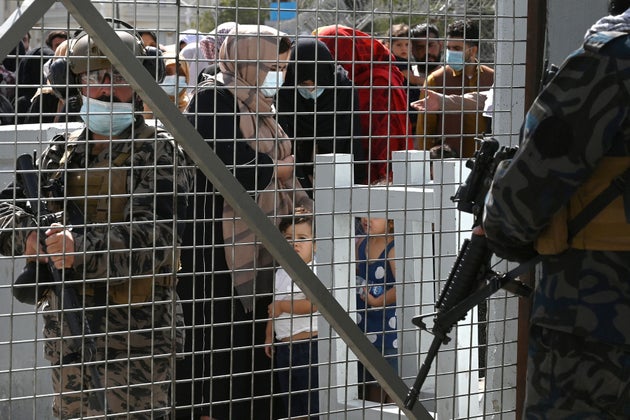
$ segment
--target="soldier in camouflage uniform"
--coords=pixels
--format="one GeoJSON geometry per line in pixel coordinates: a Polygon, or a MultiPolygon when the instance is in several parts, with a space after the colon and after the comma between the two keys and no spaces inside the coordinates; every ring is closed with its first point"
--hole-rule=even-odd
{"type": "Polygon", "coordinates": [[[583,46],[568,57],[556,75],[538,97],[527,114],[522,133],[522,145],[514,159],[499,166],[486,202],[484,229],[492,249],[501,257],[518,261],[527,260],[536,250],[543,255],[542,274],[537,283],[533,303],[529,344],[527,390],[524,417],[528,419],[630,419],[630,187],[621,185],[619,195],[579,231],[568,227],[582,209],[610,185],[612,180],[630,167],[630,19],[629,2],[616,1],[618,7],[625,2],[618,16],[605,17],[588,32],[583,46]]]}
{"type": "MultiPolygon", "coordinates": [[[[171,411],[169,389],[173,376],[175,352],[183,350],[183,319],[177,299],[175,278],[179,265],[177,249],[183,234],[175,222],[186,213],[187,202],[186,193],[191,189],[192,171],[186,165],[184,153],[167,133],[147,125],[139,113],[143,108],[139,97],[102,54],[88,35],[74,41],[68,57],[70,76],[80,83],[81,116],[86,125],[84,129],[55,138],[39,159],[38,166],[42,186],[64,184],[64,189],[56,196],[49,196],[51,189],[43,188],[42,197],[51,211],[61,211],[58,222],[47,229],[45,247],[38,243],[35,220],[24,202],[20,180],[2,192],[0,207],[0,253],[12,256],[26,255],[29,260],[48,261],[41,253],[56,254],[50,258],[58,269],[63,269],[64,287],[74,287],[83,308],[78,314],[86,317],[91,331],[96,337],[96,371],[86,365],[82,353],[85,336],[71,338],[68,316],[54,287],[49,288],[39,302],[44,314],[45,357],[51,362],[54,393],[53,414],[62,419],[104,414],[89,399],[93,383],[91,375],[96,372],[105,391],[106,411],[114,416],[137,419],[168,418],[171,411]],[[70,210],[75,204],[80,212],[70,210]]],[[[139,56],[146,54],[139,38],[125,31],[116,31],[120,38],[139,56]]]]}

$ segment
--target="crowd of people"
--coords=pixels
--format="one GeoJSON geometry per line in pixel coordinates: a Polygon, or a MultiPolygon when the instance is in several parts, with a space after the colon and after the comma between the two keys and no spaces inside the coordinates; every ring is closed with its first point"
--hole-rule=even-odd
{"type": "MultiPolygon", "coordinates": [[[[333,151],[354,154],[355,180],[363,182],[375,182],[389,174],[388,161],[392,151],[410,149],[428,150],[437,145],[447,145],[460,156],[469,157],[474,150],[474,136],[490,131],[489,123],[473,107],[450,110],[421,108],[418,101],[427,95],[426,87],[441,94],[460,95],[489,90],[493,83],[493,69],[479,63],[479,29],[477,21],[460,20],[447,27],[445,38],[435,24],[424,23],[411,27],[405,24],[394,24],[384,37],[373,36],[354,29],[336,25],[315,29],[313,38],[297,37],[291,41],[305,43],[315,40],[324,44],[313,57],[306,55],[308,48],[302,47],[302,57],[294,57],[291,61],[306,66],[329,66],[311,74],[311,79],[296,80],[297,73],[286,73],[283,87],[319,82],[318,97],[298,96],[292,101],[296,89],[280,89],[275,105],[283,128],[300,138],[317,137],[317,144],[296,143],[295,152],[301,181],[308,186],[312,170],[309,152],[326,153],[333,151]],[[331,84],[326,74],[342,71],[331,84]],[[452,58],[460,55],[466,43],[465,56],[456,63],[452,58]],[[331,147],[331,129],[339,140],[331,147]],[[316,119],[310,111],[317,105],[316,119]],[[316,126],[320,133],[309,133],[316,126]],[[329,125],[333,118],[337,120],[337,124],[329,125]]],[[[58,66],[51,68],[56,58],[65,56],[74,35],[62,30],[49,31],[42,46],[31,46],[29,33],[0,65],[0,124],[39,123],[77,121],[78,108],[66,100],[64,70],[58,66]]],[[[182,32],[174,44],[161,44],[155,31],[138,29],[137,33],[149,55],[158,56],[156,79],[182,112],[186,109],[200,82],[218,72],[218,60],[220,48],[228,33],[236,26],[236,22],[224,22],[209,33],[203,34],[193,29],[182,32]]],[[[481,95],[479,102],[482,108],[486,97],[481,95]]],[[[151,111],[145,108],[147,119],[152,117],[151,111]]]]}
{"type": "MultiPolygon", "coordinates": [[[[62,287],[50,287],[37,300],[45,313],[46,357],[53,363],[54,413],[61,418],[103,414],[90,396],[96,374],[105,390],[106,409],[111,413],[134,412],[135,418],[166,418],[174,400],[178,419],[276,418],[286,415],[315,418],[317,411],[317,310],[261,245],[253,232],[160,124],[146,124],[154,115],[87,35],[53,31],[44,46],[28,50],[23,41],[3,64],[2,92],[12,123],[82,121],[80,130],[56,137],[38,160],[46,200],[53,211],[76,207],[79,212],[66,212],[46,230],[42,241],[20,178],[2,192],[0,207],[0,252],[42,263],[41,275],[49,262],[76,284],[75,289],[96,342],[97,373],[81,370],[82,353],[71,326],[60,309],[66,309],[62,287]],[[285,404],[280,407],[272,402],[278,390],[285,404]],[[65,190],[55,193],[58,182],[65,190]]],[[[161,46],[154,31],[115,30],[266,214],[282,231],[306,263],[316,269],[314,236],[313,205],[314,155],[325,153],[351,153],[356,183],[388,183],[394,150],[433,149],[433,155],[470,157],[476,148],[471,138],[489,129],[481,114],[486,93],[493,84],[493,69],[478,62],[479,32],[477,21],[456,20],[447,27],[445,45],[436,25],[395,25],[384,40],[353,28],[337,25],[317,28],[312,35],[293,38],[268,26],[224,23],[208,34],[186,31],[174,46],[161,46]],[[476,106],[446,111],[441,95],[458,95],[475,94],[476,106]],[[442,46],[446,45],[446,62],[442,61],[442,46]]],[[[356,296],[359,325],[396,370],[398,368],[395,272],[391,221],[371,218],[360,225],[363,238],[357,246],[357,274],[365,280],[356,296]]],[[[358,377],[365,383],[363,398],[380,402],[391,401],[361,365],[358,377]]]]}

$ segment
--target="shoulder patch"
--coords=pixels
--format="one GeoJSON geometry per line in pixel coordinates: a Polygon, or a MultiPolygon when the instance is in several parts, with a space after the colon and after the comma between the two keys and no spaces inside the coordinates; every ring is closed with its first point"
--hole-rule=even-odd
{"type": "Polygon", "coordinates": [[[597,53],[601,51],[604,47],[612,41],[622,37],[626,37],[630,35],[630,34],[626,32],[608,31],[604,31],[593,34],[586,39],[584,43],[584,49],[590,52],[597,53]]]}

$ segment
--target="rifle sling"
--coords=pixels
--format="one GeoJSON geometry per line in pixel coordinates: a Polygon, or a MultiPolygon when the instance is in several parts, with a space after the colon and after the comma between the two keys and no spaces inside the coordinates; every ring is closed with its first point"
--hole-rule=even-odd
{"type": "MultiPolygon", "coordinates": [[[[586,206],[582,210],[575,218],[568,222],[569,243],[574,236],[579,232],[600,212],[622,194],[624,199],[624,209],[627,223],[630,223],[630,168],[611,181],[610,185],[586,206]]],[[[511,279],[516,279],[521,275],[529,271],[536,265],[543,260],[544,256],[539,254],[531,259],[519,265],[504,275],[511,279]]]]}
{"type": "Polygon", "coordinates": [[[600,212],[618,197],[623,194],[624,202],[624,207],[626,222],[630,224],[630,168],[611,181],[608,187],[604,190],[594,199],[584,207],[580,213],[568,223],[569,244],[578,232],[579,232],[600,212]]]}

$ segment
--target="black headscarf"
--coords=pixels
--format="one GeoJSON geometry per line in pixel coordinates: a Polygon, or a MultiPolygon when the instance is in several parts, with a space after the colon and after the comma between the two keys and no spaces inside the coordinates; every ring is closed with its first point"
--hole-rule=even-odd
{"type": "MultiPolygon", "coordinates": [[[[292,50],[283,85],[277,96],[278,120],[288,136],[296,138],[296,144],[294,150],[296,161],[298,165],[298,176],[304,187],[311,184],[303,178],[313,175],[312,163],[314,154],[335,153],[354,153],[355,161],[363,159],[363,151],[359,140],[360,132],[360,122],[358,114],[358,98],[345,70],[340,66],[336,66],[333,57],[325,44],[313,37],[299,39],[292,50]],[[325,88],[324,92],[315,100],[303,98],[295,87],[307,80],[314,81],[317,88],[325,88]]],[[[355,179],[361,179],[363,168],[355,168],[355,179]]]]}
{"type": "Polygon", "coordinates": [[[23,56],[26,52],[24,46],[20,40],[17,47],[12,49],[2,62],[2,64],[8,71],[13,72],[17,71],[18,65],[18,56],[23,56]]]}
{"type": "Polygon", "coordinates": [[[29,102],[38,89],[37,85],[41,86],[46,83],[46,79],[43,73],[43,66],[49,58],[55,54],[49,47],[39,47],[31,50],[21,58],[18,67],[17,75],[18,91],[18,97],[25,97],[29,102]]]}

